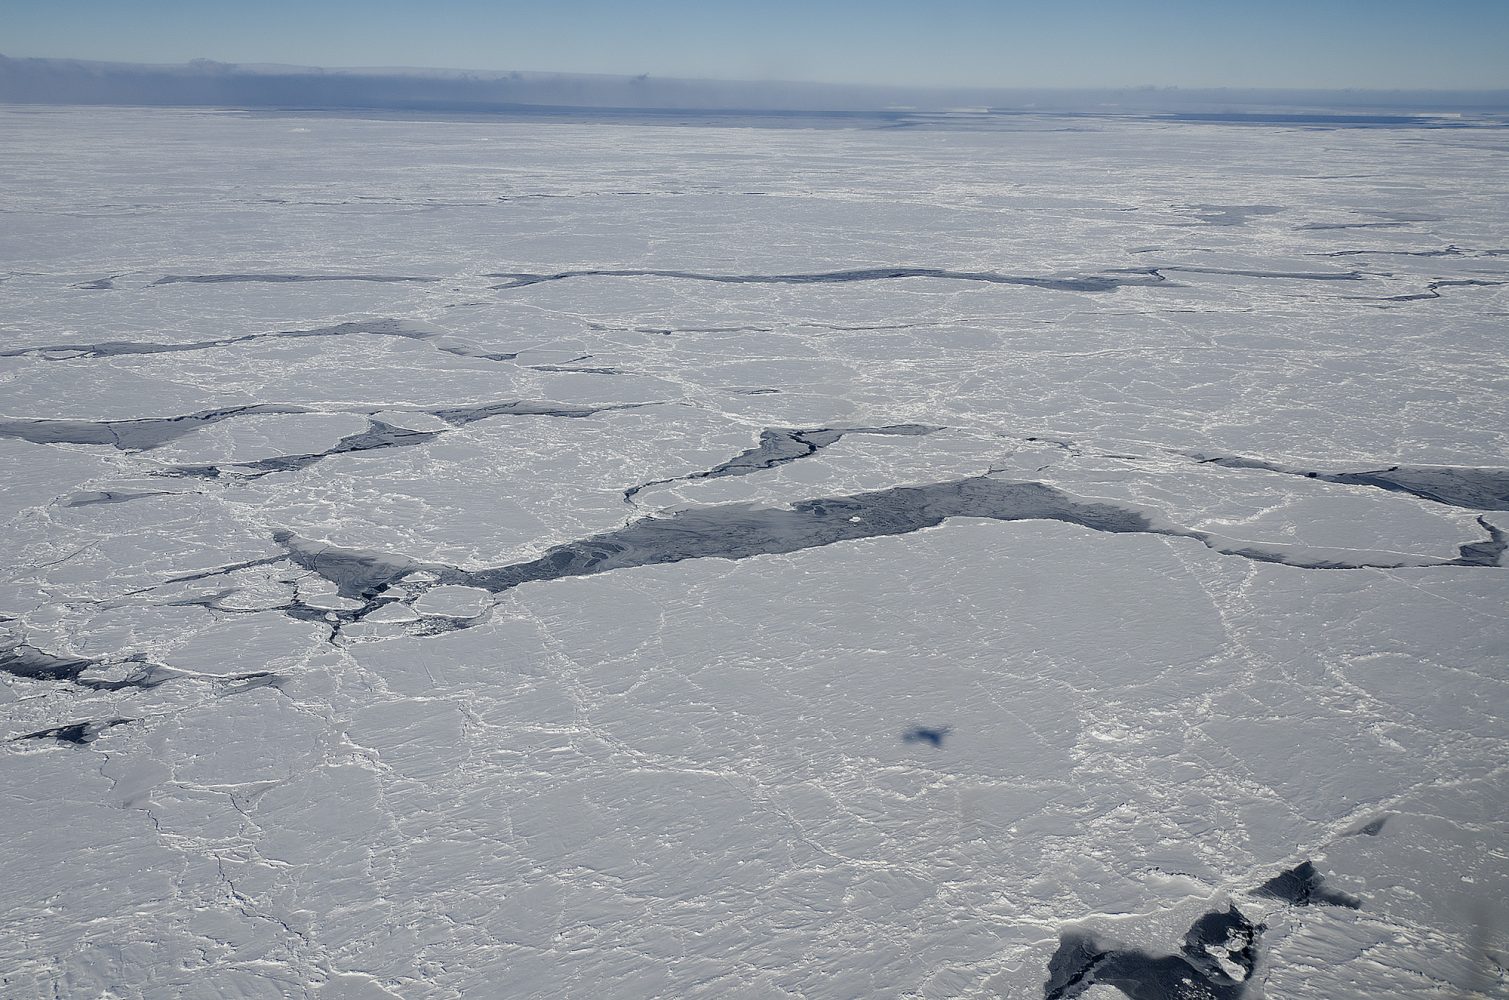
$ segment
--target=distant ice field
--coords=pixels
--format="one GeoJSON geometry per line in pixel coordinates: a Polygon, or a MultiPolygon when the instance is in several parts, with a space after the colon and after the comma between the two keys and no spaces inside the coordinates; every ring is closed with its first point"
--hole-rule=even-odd
{"type": "Polygon", "coordinates": [[[487,120],[0,106],[0,707],[0,994],[6,997],[471,998],[1456,998],[1509,996],[1509,325],[1507,131],[1015,116],[992,127],[805,127],[487,120]]]}

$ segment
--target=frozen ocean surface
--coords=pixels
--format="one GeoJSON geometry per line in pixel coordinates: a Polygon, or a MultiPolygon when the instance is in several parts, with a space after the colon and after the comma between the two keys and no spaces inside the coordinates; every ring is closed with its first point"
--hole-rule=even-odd
{"type": "Polygon", "coordinates": [[[994,121],[667,124],[187,111],[0,107],[0,497],[8,550],[0,594],[0,993],[7,997],[628,998],[1452,998],[1509,995],[1509,364],[1509,203],[1503,192],[1509,130],[1277,120],[1232,122],[1014,116],[994,121]]]}

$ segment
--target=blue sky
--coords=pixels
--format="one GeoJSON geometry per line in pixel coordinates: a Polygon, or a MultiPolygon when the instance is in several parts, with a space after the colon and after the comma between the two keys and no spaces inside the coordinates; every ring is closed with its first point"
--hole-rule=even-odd
{"type": "Polygon", "coordinates": [[[903,3],[886,0],[765,0],[761,2],[542,0],[526,3],[473,0],[239,0],[4,0],[0,52],[9,56],[45,56],[142,62],[182,62],[193,58],[331,66],[410,66],[940,86],[1058,87],[1157,86],[1208,87],[1509,88],[1509,0],[1202,0],[1036,0],[944,0],[903,3]]]}

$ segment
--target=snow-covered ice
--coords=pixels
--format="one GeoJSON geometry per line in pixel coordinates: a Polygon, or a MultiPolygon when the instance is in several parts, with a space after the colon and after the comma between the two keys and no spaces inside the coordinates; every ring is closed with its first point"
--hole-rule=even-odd
{"type": "Polygon", "coordinates": [[[815,128],[1,107],[0,114],[0,498],[8,551],[0,600],[0,992],[9,997],[916,997],[1267,997],[1494,996],[1509,993],[1509,607],[1504,555],[1509,531],[1509,224],[1503,128],[1360,128],[1014,116],[992,125],[815,128]]]}

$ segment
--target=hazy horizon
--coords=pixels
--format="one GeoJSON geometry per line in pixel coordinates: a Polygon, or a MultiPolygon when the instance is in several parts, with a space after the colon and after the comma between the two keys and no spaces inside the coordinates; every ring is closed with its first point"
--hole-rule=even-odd
{"type": "Polygon", "coordinates": [[[982,88],[716,79],[638,75],[405,67],[328,67],[262,63],[240,64],[203,59],[171,64],[0,56],[0,102],[23,104],[218,107],[273,109],[506,113],[534,109],[608,111],[922,115],[987,111],[1004,113],[1223,116],[1236,120],[1344,113],[1366,116],[1356,124],[1388,124],[1390,115],[1491,116],[1476,122],[1494,124],[1509,108],[1509,90],[1130,87],[982,88]]]}
{"type": "Polygon", "coordinates": [[[1213,5],[1176,0],[1130,5],[1098,0],[1073,0],[1045,9],[1018,3],[952,0],[923,9],[901,3],[836,0],[811,6],[776,0],[753,10],[669,0],[633,5],[587,0],[536,7],[454,0],[420,8],[329,0],[314,7],[276,0],[252,8],[215,1],[187,7],[165,0],[146,0],[127,9],[98,0],[63,0],[10,13],[4,54],[13,57],[167,64],[203,59],[246,65],[404,67],[766,81],[954,89],[1116,89],[1146,87],[1333,90],[1489,90],[1509,88],[1509,62],[1501,58],[1509,32],[1509,6],[1480,0],[1339,2],[1317,5],[1284,0],[1260,5],[1213,5]]]}
{"type": "Polygon", "coordinates": [[[108,59],[68,55],[37,55],[0,51],[0,59],[12,62],[28,62],[60,65],[75,64],[142,69],[187,69],[211,71],[307,71],[351,75],[433,76],[496,79],[511,77],[543,77],[654,80],[684,83],[751,84],[787,85],[837,90],[903,90],[925,94],[961,92],[1079,93],[1140,92],[1338,94],[1434,94],[1447,93],[1488,94],[1509,93],[1509,80],[1497,86],[1335,86],[1151,83],[1137,81],[1100,84],[902,84],[873,80],[836,81],[774,76],[695,75],[581,70],[539,65],[484,66],[411,63],[304,63],[265,59],[235,60],[206,55],[172,61],[108,59]]]}

